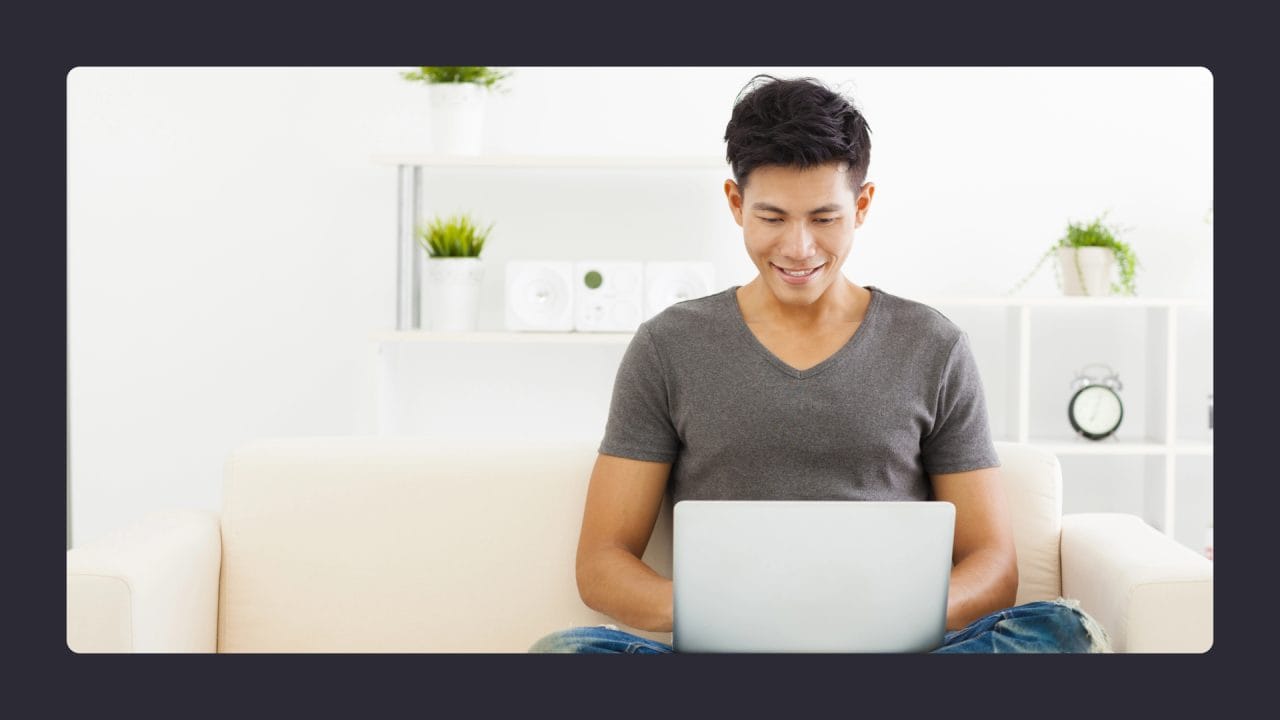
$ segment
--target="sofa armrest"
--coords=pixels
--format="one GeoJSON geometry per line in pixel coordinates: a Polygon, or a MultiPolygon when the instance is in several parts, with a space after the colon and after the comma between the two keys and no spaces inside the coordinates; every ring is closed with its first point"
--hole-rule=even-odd
{"type": "Polygon", "coordinates": [[[1112,513],[1081,513],[1062,516],[1061,555],[1063,596],[1073,598],[1109,632],[1113,649],[1119,652],[1206,652],[1213,643],[1213,563],[1148,525],[1136,515],[1112,513]]]}
{"type": "Polygon", "coordinates": [[[182,510],[153,513],[134,525],[92,543],[67,551],[67,646],[74,652],[216,652],[218,591],[221,556],[219,514],[207,511],[182,510]]]}

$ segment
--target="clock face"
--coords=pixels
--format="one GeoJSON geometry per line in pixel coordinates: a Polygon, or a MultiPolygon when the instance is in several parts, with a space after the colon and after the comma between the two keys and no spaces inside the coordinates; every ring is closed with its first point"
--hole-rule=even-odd
{"type": "Polygon", "coordinates": [[[1118,426],[1123,416],[1123,407],[1118,395],[1109,386],[1091,385],[1083,388],[1075,394],[1069,404],[1069,417],[1074,427],[1088,438],[1099,439],[1112,433],[1118,426]]]}

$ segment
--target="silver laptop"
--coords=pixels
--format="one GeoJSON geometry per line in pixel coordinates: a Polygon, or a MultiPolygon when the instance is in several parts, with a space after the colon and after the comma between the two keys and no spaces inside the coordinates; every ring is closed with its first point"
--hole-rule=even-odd
{"type": "Polygon", "coordinates": [[[955,509],[951,503],[935,501],[881,502],[833,501],[681,501],[673,509],[673,582],[674,604],[673,645],[678,652],[785,653],[831,653],[928,652],[943,642],[951,565],[955,509]]]}

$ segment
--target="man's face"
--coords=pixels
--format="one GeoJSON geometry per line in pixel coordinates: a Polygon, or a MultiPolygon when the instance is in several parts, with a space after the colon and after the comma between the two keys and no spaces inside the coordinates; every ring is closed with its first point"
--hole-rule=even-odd
{"type": "Polygon", "coordinates": [[[751,171],[744,194],[734,181],[726,180],[725,190],[736,221],[743,229],[746,250],[757,267],[764,285],[784,305],[806,305],[814,303],[841,277],[840,271],[851,249],[855,229],[862,224],[874,192],[873,183],[865,183],[857,194],[851,187],[846,163],[836,162],[803,170],[780,166],[763,166],[751,171]]]}

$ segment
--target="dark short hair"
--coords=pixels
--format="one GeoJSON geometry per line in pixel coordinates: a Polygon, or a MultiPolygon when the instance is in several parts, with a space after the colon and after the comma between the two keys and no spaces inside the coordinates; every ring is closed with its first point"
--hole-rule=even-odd
{"type": "Polygon", "coordinates": [[[840,161],[848,162],[851,185],[856,193],[865,180],[870,159],[870,129],[864,117],[850,100],[813,78],[782,79],[762,74],[752,78],[738,95],[725,133],[726,155],[736,181],[744,190],[750,174],[757,167],[771,165],[804,168],[840,161]]]}

